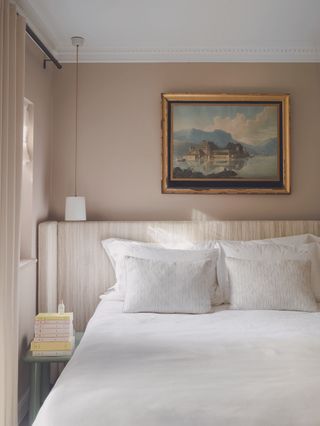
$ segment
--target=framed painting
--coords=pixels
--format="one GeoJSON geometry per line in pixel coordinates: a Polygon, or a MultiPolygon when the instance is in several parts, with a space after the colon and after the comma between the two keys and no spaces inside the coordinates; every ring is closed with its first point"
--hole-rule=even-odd
{"type": "Polygon", "coordinates": [[[283,194],[290,194],[290,144],[289,121],[289,94],[162,94],[162,130],[163,134],[162,171],[162,193],[187,193],[214,194],[218,193],[283,194]]]}

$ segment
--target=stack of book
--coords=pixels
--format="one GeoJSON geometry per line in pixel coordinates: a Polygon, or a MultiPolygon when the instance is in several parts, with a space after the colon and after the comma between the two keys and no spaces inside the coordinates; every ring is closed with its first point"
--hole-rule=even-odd
{"type": "Polygon", "coordinates": [[[35,323],[34,327],[35,331],[35,335],[34,339],[31,343],[32,356],[64,356],[71,355],[74,348],[75,340],[73,330],[73,313],[65,313],[61,314],[57,313],[39,313],[35,318],[35,323]]]}

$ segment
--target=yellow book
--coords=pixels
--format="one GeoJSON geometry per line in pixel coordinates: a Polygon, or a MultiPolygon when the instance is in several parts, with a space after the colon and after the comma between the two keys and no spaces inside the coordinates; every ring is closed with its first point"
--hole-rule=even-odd
{"type": "Polygon", "coordinates": [[[47,342],[49,341],[43,342],[37,342],[33,340],[31,343],[31,351],[64,351],[73,349],[74,345],[74,338],[70,340],[72,341],[59,341],[47,342]]]}
{"type": "Polygon", "coordinates": [[[39,313],[39,314],[35,316],[35,320],[40,321],[45,321],[49,320],[57,321],[62,320],[66,321],[67,320],[72,321],[73,319],[73,313],[71,312],[69,313],[60,314],[56,313],[39,313]]]}

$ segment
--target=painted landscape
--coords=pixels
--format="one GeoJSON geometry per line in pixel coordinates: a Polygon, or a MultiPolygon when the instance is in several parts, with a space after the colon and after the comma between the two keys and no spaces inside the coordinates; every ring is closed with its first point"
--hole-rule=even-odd
{"type": "Polygon", "coordinates": [[[276,180],[278,176],[278,111],[275,105],[266,106],[248,105],[175,105],[173,112],[173,179],[237,179],[276,180]]]}

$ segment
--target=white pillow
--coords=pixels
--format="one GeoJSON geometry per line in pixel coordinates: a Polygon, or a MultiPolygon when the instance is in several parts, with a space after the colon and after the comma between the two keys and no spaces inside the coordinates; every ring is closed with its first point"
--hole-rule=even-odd
{"type": "Polygon", "coordinates": [[[280,310],[317,311],[317,304],[311,286],[311,262],[299,260],[282,260],[274,262],[267,261],[238,259],[229,257],[225,259],[229,276],[230,292],[230,302],[232,307],[238,309],[276,309],[280,310]]]}
{"type": "Polygon", "coordinates": [[[116,273],[116,267],[117,261],[120,256],[129,255],[130,251],[145,253],[149,248],[154,247],[161,247],[159,244],[155,243],[137,242],[139,241],[130,240],[115,238],[111,238],[100,241],[108,256],[116,273]]]}
{"type": "Polygon", "coordinates": [[[117,284],[117,289],[120,296],[124,298],[126,290],[126,281],[123,275],[124,268],[123,267],[124,257],[127,256],[153,260],[177,262],[188,262],[211,259],[214,261],[215,269],[214,273],[211,278],[212,282],[211,298],[213,304],[222,304],[222,296],[219,288],[217,284],[216,271],[216,265],[219,253],[219,248],[214,249],[184,250],[165,248],[153,243],[146,243],[129,240],[125,240],[112,238],[102,241],[103,246],[110,259],[115,271],[117,284]]]}
{"type": "Polygon", "coordinates": [[[217,268],[218,282],[222,292],[225,302],[229,304],[230,298],[230,291],[227,271],[225,261],[225,257],[231,257],[252,260],[258,260],[272,263],[281,260],[311,260],[311,283],[313,291],[317,301],[320,301],[320,243],[311,243],[296,245],[285,245],[273,243],[249,241],[245,242],[241,241],[219,241],[220,253],[217,268]]]}
{"type": "Polygon", "coordinates": [[[299,234],[296,235],[281,237],[267,239],[255,240],[210,240],[206,241],[189,243],[188,249],[208,249],[217,248],[220,242],[224,242],[224,241],[232,243],[233,242],[237,243],[239,242],[248,243],[248,242],[252,243],[265,244],[274,243],[286,245],[294,245],[294,246],[306,243],[320,242],[320,237],[310,234],[299,234]]]}
{"type": "Polygon", "coordinates": [[[250,242],[263,243],[274,243],[288,245],[292,245],[296,246],[302,244],[316,242],[320,242],[320,238],[314,235],[310,234],[297,234],[299,235],[295,235],[280,237],[267,239],[257,240],[253,240],[250,242]]]}
{"type": "Polygon", "coordinates": [[[213,259],[174,262],[167,260],[163,260],[143,259],[134,257],[124,256],[123,263],[126,289],[124,307],[124,312],[146,312],[169,313],[191,313],[195,314],[206,313],[210,311],[211,305],[212,276],[215,274],[215,263],[213,259]]]}

